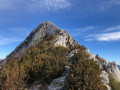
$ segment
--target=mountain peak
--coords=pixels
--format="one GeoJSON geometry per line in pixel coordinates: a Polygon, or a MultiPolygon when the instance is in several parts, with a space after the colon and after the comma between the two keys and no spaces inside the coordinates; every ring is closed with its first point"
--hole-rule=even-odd
{"type": "Polygon", "coordinates": [[[29,35],[22,43],[18,46],[17,47],[8,57],[10,57],[19,51],[23,50],[30,47],[31,46],[36,45],[36,44],[41,42],[45,40],[45,39],[51,37],[49,36],[53,36],[51,40],[54,44],[56,46],[60,46],[69,47],[70,45],[75,46],[79,44],[76,42],[77,41],[73,39],[65,30],[61,29],[56,26],[51,22],[49,21],[45,21],[47,22],[44,22],[38,25],[29,35]]]}
{"type": "Polygon", "coordinates": [[[38,25],[37,28],[40,28],[45,25],[48,26],[54,26],[55,28],[55,25],[51,22],[49,21],[45,21],[47,22],[43,22],[38,25]]]}
{"type": "Polygon", "coordinates": [[[55,24],[49,21],[47,21],[42,23],[49,24],[50,24],[54,25],[55,24]]]}

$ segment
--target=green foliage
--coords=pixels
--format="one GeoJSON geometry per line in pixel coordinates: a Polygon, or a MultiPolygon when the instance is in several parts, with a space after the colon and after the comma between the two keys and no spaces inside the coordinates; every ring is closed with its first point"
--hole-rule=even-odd
{"type": "MultiPolygon", "coordinates": [[[[37,81],[39,80],[43,82],[44,83],[49,83],[54,79],[60,76],[61,74],[64,70],[66,63],[68,52],[69,50],[66,48],[61,46],[55,47],[54,46],[52,41],[46,41],[49,39],[47,39],[41,43],[39,43],[36,45],[31,47],[26,50],[24,56],[21,57],[23,58],[20,58],[13,60],[14,59],[8,60],[6,65],[3,69],[0,76],[1,81],[2,81],[0,85],[1,87],[0,89],[4,90],[8,89],[12,90],[12,87],[15,90],[20,89],[20,87],[23,88],[26,84],[30,84],[37,80],[37,81]]],[[[49,37],[50,40],[53,37],[49,37]]]]}
{"type": "Polygon", "coordinates": [[[40,54],[42,55],[38,55],[34,57],[34,61],[33,62],[35,63],[32,63],[31,67],[30,67],[28,72],[29,78],[29,82],[33,82],[37,80],[42,80],[44,82],[48,83],[50,82],[55,78],[59,76],[60,76],[61,72],[63,72],[65,64],[65,58],[57,56],[57,57],[50,55],[52,56],[45,54],[40,54]]]}
{"type": "Polygon", "coordinates": [[[55,47],[54,46],[52,42],[50,41],[44,41],[44,42],[37,44],[37,45],[26,50],[26,54],[22,59],[21,65],[22,64],[24,64],[24,62],[27,69],[29,78],[28,81],[28,83],[31,83],[37,80],[42,80],[44,82],[48,83],[50,82],[55,78],[59,76],[60,76],[61,72],[63,72],[66,60],[67,60],[68,49],[61,46],[55,47]]]}
{"type": "MultiPolygon", "coordinates": [[[[17,59],[8,60],[6,65],[4,66],[2,71],[0,73],[0,81],[1,79],[0,88],[2,90],[19,90],[24,88],[26,84],[30,84],[34,82],[39,80],[43,82],[41,83],[49,83],[54,79],[61,76],[61,74],[64,70],[66,65],[67,56],[70,51],[74,49],[79,49],[79,52],[73,56],[72,61],[70,73],[70,75],[65,86],[65,90],[69,89],[80,90],[106,90],[106,87],[102,84],[101,79],[99,76],[101,71],[98,65],[92,60],[87,59],[89,56],[85,54],[84,50],[86,50],[87,49],[83,46],[78,45],[69,47],[69,49],[64,47],[60,46],[55,47],[52,41],[55,35],[52,35],[48,37],[46,36],[44,41],[41,42],[36,45],[31,47],[26,50],[24,55],[21,57],[17,59]]],[[[68,44],[70,43],[68,37],[68,44]]],[[[57,35],[60,32],[56,32],[57,35]]]]}
{"type": "Polygon", "coordinates": [[[110,81],[109,85],[111,86],[112,90],[120,90],[120,82],[118,82],[109,72],[109,83],[110,81]]]}
{"type": "Polygon", "coordinates": [[[99,76],[101,72],[101,71],[98,65],[93,60],[87,59],[86,55],[84,53],[80,52],[76,54],[75,54],[72,59],[72,63],[70,73],[69,79],[68,77],[67,82],[65,86],[66,86],[65,89],[68,90],[66,89],[73,90],[107,90],[106,86],[104,86],[100,77],[99,76]]]}

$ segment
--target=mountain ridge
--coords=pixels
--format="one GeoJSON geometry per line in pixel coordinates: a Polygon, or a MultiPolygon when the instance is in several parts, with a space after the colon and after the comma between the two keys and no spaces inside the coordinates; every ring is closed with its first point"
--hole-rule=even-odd
{"type": "MultiPolygon", "coordinates": [[[[63,74],[63,76],[55,78],[49,85],[47,90],[51,90],[56,89],[54,90],[59,90],[63,89],[64,86],[67,78],[69,77],[70,73],[70,67],[73,62],[72,58],[73,60],[74,55],[77,55],[77,58],[75,58],[75,61],[78,57],[80,53],[80,57],[84,56],[85,54],[84,60],[89,59],[94,61],[92,62],[96,62],[102,70],[99,76],[101,77],[102,81],[104,84],[108,89],[109,90],[111,90],[111,88],[109,84],[110,83],[109,76],[109,72],[117,81],[117,78],[120,83],[120,71],[118,69],[117,64],[112,62],[113,63],[108,62],[106,59],[99,57],[97,57],[83,46],[78,44],[76,40],[71,37],[65,30],[59,28],[52,23],[48,21],[40,24],[34,29],[22,43],[15,48],[15,50],[8,55],[5,61],[2,62],[5,63],[10,59],[10,60],[15,58],[16,60],[20,55],[22,59],[19,61],[25,61],[23,60],[27,58],[26,57],[29,59],[28,52],[31,55],[32,52],[34,56],[34,53],[39,51],[40,56],[38,55],[33,58],[31,56],[32,60],[37,60],[38,56],[43,59],[45,58],[40,57],[45,55],[40,53],[45,53],[54,51],[55,55],[59,52],[57,50],[61,49],[60,50],[60,52],[62,52],[62,55],[65,53],[64,49],[66,49],[67,51],[68,47],[70,51],[68,53],[65,57],[69,58],[68,59],[67,66],[65,66],[65,72],[61,73],[63,74]],[[48,47],[50,43],[54,44],[53,46],[52,44],[52,50],[48,47]],[[46,49],[42,51],[42,47],[43,49],[47,44],[47,48],[44,48],[46,49]],[[30,51],[29,52],[28,51],[26,55],[26,50],[30,51]],[[41,47],[42,43],[44,45],[41,47]],[[37,45],[37,48],[35,47],[33,47],[37,45]],[[62,83],[62,86],[59,86],[59,84],[61,85],[62,83]],[[53,47],[54,45],[55,47],[54,49],[53,47]],[[62,49],[64,52],[61,51],[62,49]],[[56,85],[56,86],[54,85],[55,83],[56,85]],[[39,49],[40,47],[40,50],[37,49],[39,49]],[[32,50],[31,48],[32,46],[32,50]],[[24,56],[25,54],[26,56],[24,56]]],[[[35,88],[38,88],[40,84],[38,82],[35,88]]],[[[58,58],[62,58],[63,57],[61,56],[58,58]]],[[[32,89],[30,90],[33,90],[33,88],[31,87],[32,89]]],[[[50,60],[49,63],[51,63],[50,60]]],[[[47,57],[48,59],[48,56],[47,57]]],[[[34,66],[34,63],[33,64],[34,66]]]]}

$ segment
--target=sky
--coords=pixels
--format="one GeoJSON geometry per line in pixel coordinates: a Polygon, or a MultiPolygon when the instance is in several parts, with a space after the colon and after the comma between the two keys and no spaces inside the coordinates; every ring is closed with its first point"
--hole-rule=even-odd
{"type": "Polygon", "coordinates": [[[37,27],[37,25],[41,23],[46,21],[50,21],[62,29],[66,30],[72,37],[76,39],[79,44],[82,45],[86,46],[90,51],[96,55],[98,53],[99,56],[104,58],[108,60],[110,62],[114,61],[118,64],[120,64],[120,0],[0,0],[0,58],[4,58],[11,52],[28,36],[31,31],[37,27]]]}

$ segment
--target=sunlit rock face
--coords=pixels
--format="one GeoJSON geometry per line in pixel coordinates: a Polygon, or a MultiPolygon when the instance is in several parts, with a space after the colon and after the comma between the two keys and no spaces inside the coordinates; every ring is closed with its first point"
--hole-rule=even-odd
{"type": "Polygon", "coordinates": [[[51,41],[53,42],[55,46],[63,46],[65,47],[74,46],[78,44],[65,30],[59,28],[52,23],[48,21],[46,22],[44,22],[38,25],[29,35],[22,43],[18,46],[17,47],[8,57],[9,58],[11,57],[18,52],[22,50],[23,50],[24,53],[24,49],[28,48],[28,47],[36,45],[36,44],[41,42],[47,38],[51,37],[51,41]]]}
{"type": "Polygon", "coordinates": [[[100,67],[101,67],[106,71],[107,71],[114,76],[114,78],[120,82],[120,70],[118,68],[117,64],[114,62],[109,63],[111,62],[107,62],[107,60],[103,58],[100,57],[98,60],[99,62],[100,67]]]}
{"type": "Polygon", "coordinates": [[[100,75],[101,78],[104,83],[104,85],[106,85],[108,89],[109,90],[111,90],[111,87],[109,85],[109,76],[107,72],[103,70],[100,75]]]}
{"type": "Polygon", "coordinates": [[[95,54],[94,53],[90,53],[90,50],[88,49],[86,50],[85,51],[85,52],[88,56],[89,54],[89,59],[93,59],[95,62],[96,58],[95,60],[95,54]]]}

